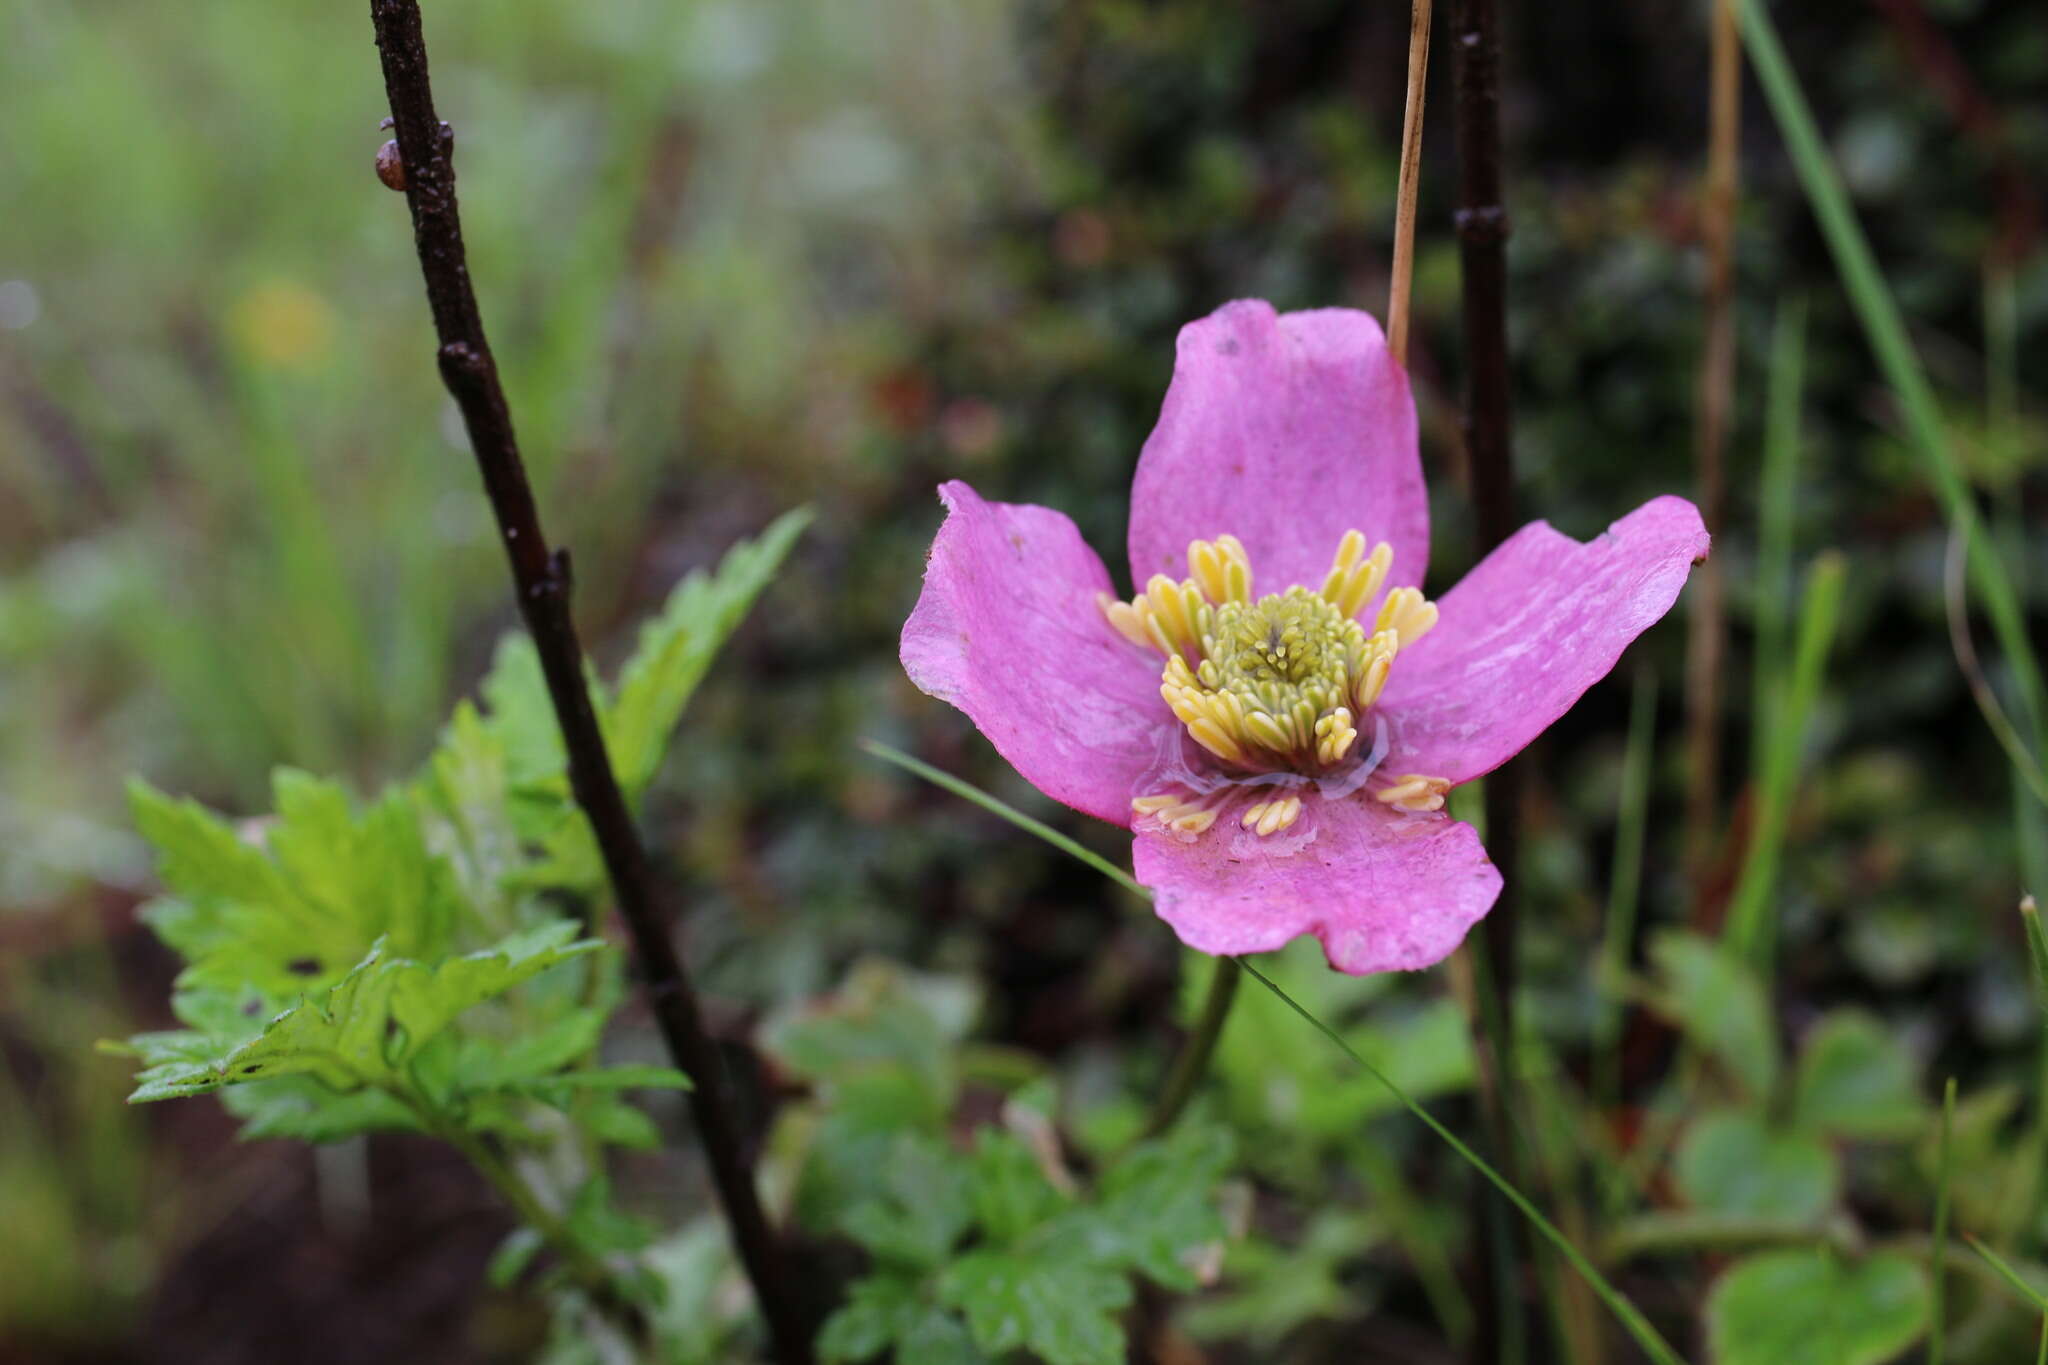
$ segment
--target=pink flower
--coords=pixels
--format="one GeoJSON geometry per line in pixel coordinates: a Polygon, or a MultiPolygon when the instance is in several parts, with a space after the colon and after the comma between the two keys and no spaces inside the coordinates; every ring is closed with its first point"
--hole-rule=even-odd
{"type": "Polygon", "coordinates": [[[1524,527],[1435,603],[1422,598],[1429,522],[1411,391],[1371,316],[1342,308],[1278,315],[1263,301],[1237,301],[1180,331],[1174,380],[1134,477],[1128,558],[1140,595],[1120,602],[1103,563],[1066,516],[1041,506],[988,503],[961,481],[939,489],[948,511],[900,647],[904,667],[919,688],[960,708],[1026,778],[1052,798],[1135,832],[1134,871],[1181,940],[1202,952],[1236,954],[1274,949],[1307,932],[1320,938],[1332,967],[1354,974],[1427,967],[1446,957],[1496,901],[1502,882],[1471,827],[1443,813],[1444,793],[1501,765],[1565,712],[1674,601],[1709,542],[1696,508],[1678,497],[1655,498],[1583,545],[1539,522],[1524,527]]]}

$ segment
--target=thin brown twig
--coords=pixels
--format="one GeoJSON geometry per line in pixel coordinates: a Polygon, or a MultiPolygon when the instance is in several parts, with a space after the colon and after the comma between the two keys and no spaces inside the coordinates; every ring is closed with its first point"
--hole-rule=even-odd
{"type": "MultiPolygon", "coordinates": [[[[1517,518],[1511,439],[1511,378],[1506,317],[1508,215],[1504,199],[1500,121],[1499,27],[1496,0],[1459,0],[1454,19],[1454,113],[1460,190],[1455,220],[1460,250],[1462,323],[1467,369],[1465,428],[1479,549],[1490,552],[1515,532],[1517,518]]],[[[1496,1060],[1483,1107],[1496,1160],[1514,1177],[1513,1037],[1517,950],[1520,765],[1511,761],[1487,776],[1485,787],[1486,837],[1491,856],[1504,874],[1503,892],[1484,923],[1479,994],[1483,1020],[1477,1043],[1496,1060]]],[[[1477,1228],[1491,1252],[1480,1257],[1481,1305],[1516,1304],[1516,1287],[1495,1277],[1517,1274],[1516,1235],[1497,1199],[1482,1193],[1474,1212],[1477,1228]]],[[[1520,1315],[1481,1311],[1474,1360],[1497,1360],[1505,1334],[1519,1339],[1520,1315]]]]}
{"type": "Polygon", "coordinates": [[[808,1365],[813,1358],[809,1324],[782,1269],[782,1250],[767,1221],[742,1147],[722,1058],[703,1022],[693,987],[669,933],[670,917],[660,902],[640,838],[610,763],[584,675],[584,658],[569,606],[571,578],[567,552],[549,550],[523,466],[511,418],[468,274],[451,158],[453,134],[435,113],[417,0],[372,0],[370,5],[422,272],[439,344],[442,380],[460,408],[511,567],[520,610],[536,647],[567,751],[571,788],[592,829],[645,982],[646,996],[671,1055],[692,1080],[691,1104],[724,1212],[783,1365],[808,1365]]]}
{"type": "MultiPolygon", "coordinates": [[[[1726,512],[1725,445],[1734,388],[1736,354],[1733,248],[1738,195],[1741,55],[1734,0],[1711,0],[1709,150],[1700,223],[1707,268],[1704,302],[1704,335],[1698,384],[1695,458],[1698,503],[1709,534],[1719,534],[1726,512]]],[[[1690,605],[1686,683],[1688,788],[1684,840],[1693,874],[1695,901],[1702,900],[1713,873],[1712,836],[1718,816],[1724,658],[1726,650],[1725,579],[1721,559],[1711,557],[1697,569],[1690,605]]]]}
{"type": "Polygon", "coordinates": [[[1387,323],[1388,347],[1397,364],[1407,367],[1415,231],[1433,0],[1412,0],[1406,92],[1387,323]]]}

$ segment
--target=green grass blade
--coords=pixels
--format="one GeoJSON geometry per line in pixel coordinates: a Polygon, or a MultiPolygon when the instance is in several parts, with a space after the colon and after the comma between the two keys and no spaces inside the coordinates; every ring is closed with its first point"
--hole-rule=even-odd
{"type": "Polygon", "coordinates": [[[1948,441],[1937,402],[1892,295],[1884,281],[1764,5],[1758,0],[1740,0],[1743,37],[1754,69],[1872,351],[1902,407],[1911,437],[1950,521],[1967,544],[1972,577],[2006,655],[2036,744],[2042,740],[2042,718],[2048,711],[2039,664],[2030,641],[2021,604],[2005,566],[1983,528],[1962,471],[1948,441]]]}
{"type": "Polygon", "coordinates": [[[1086,864],[1138,896],[1150,899],[1150,893],[1129,874],[1074,840],[967,782],[887,745],[871,739],[862,739],[858,742],[864,751],[909,772],[985,809],[1086,864]]]}
{"type": "Polygon", "coordinates": [[[1956,1081],[1950,1076],[1945,1085],[1939,1146],[1933,1242],[1929,1262],[1931,1301],[1928,1365],[1943,1365],[1946,1340],[1946,1282],[1950,1191],[1952,1168],[1952,1132],[1956,1099],[1956,1081]]]}
{"type": "Polygon", "coordinates": [[[1602,1000],[1596,1043],[1598,1049],[1596,1101],[1605,1111],[1620,1099],[1620,1045],[1628,963],[1638,913],[1654,733],[1657,686],[1655,675],[1646,669],[1638,673],[1632,691],[1629,727],[1618,798],[1617,831],[1605,918],[1598,985],[1602,1000]]]}
{"type": "Polygon", "coordinates": [[[1588,1283],[1638,1345],[1658,1365],[1683,1365],[1683,1360],[1630,1301],[1621,1295],[1575,1246],[1527,1198],[1459,1138],[1354,1049],[1337,1032],[1295,1000],[1248,961],[1239,958],[1246,972],[1339,1048],[1347,1057],[1386,1089],[1402,1105],[1502,1194],[1588,1283]]]}
{"type": "Polygon", "coordinates": [[[1788,811],[1810,714],[1818,694],[1825,659],[1834,634],[1846,565],[1839,553],[1830,552],[1816,558],[1801,608],[1791,677],[1777,723],[1772,726],[1770,746],[1757,797],[1752,833],[1730,910],[1726,937],[1735,950],[1760,968],[1769,962],[1772,950],[1770,914],[1788,811]]]}
{"type": "Polygon", "coordinates": [[[2048,1314],[2048,1299],[2036,1290],[2008,1263],[1979,1239],[1966,1233],[1965,1240],[2022,1299],[2036,1309],[2048,1314]]]}
{"type": "Polygon", "coordinates": [[[1804,374],[1805,304],[1796,299],[1780,305],[1774,324],[1769,374],[1763,464],[1759,493],[1759,534],[1755,613],[1755,656],[1752,713],[1752,770],[1761,775],[1786,686],[1785,664],[1794,581],[1793,550],[1804,374]]]}

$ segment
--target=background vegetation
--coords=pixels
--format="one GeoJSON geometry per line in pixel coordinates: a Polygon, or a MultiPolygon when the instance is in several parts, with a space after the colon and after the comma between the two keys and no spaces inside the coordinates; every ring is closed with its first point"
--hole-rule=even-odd
{"type": "MultiPolygon", "coordinates": [[[[986,1045],[959,1102],[1018,1074],[1056,1074],[1078,1131],[1123,1132],[1172,1044],[1182,964],[1169,934],[1117,889],[858,751],[873,736],[967,775],[1121,860],[1116,832],[1044,808],[955,713],[915,694],[894,661],[945,478],[1071,511],[1098,548],[1120,546],[1130,468],[1166,385],[1176,327],[1231,297],[1384,306],[1406,7],[1349,3],[632,0],[440,2],[428,10],[442,113],[456,123],[471,259],[552,534],[576,552],[579,618],[607,665],[680,576],[804,500],[818,519],[700,694],[647,806],[718,1025],[765,1036],[881,957],[933,975],[937,1028],[986,1045]]],[[[131,772],[229,811],[260,812],[274,765],[341,774],[366,794],[416,767],[514,619],[474,474],[434,370],[402,203],[371,175],[384,101],[360,6],[14,0],[0,26],[0,1196],[0,1359],[187,1360],[521,1359],[546,1332],[538,1310],[483,1278],[506,1217],[460,1163],[421,1139],[238,1147],[211,1103],[127,1110],[125,1064],[89,1055],[90,1041],[164,1023],[172,959],[133,918],[154,877],[122,796],[131,772]]],[[[2039,1244],[2042,1036],[2013,905],[2048,851],[1955,663],[1942,601],[1946,526],[1752,86],[1737,237],[1739,357],[1723,564],[1733,611],[1723,818],[1703,875],[1680,847],[1682,629],[1674,617],[1530,754],[1522,889],[1540,1183],[1646,1309],[1682,1323],[1748,1237],[1677,1232],[1661,1212],[1836,1216],[1844,1248],[1929,1226],[1931,1118],[1948,1075],[1962,1087],[1956,1217],[2025,1257],[2039,1244]],[[1832,652],[1803,735],[1752,714],[1755,623],[1794,608],[1758,562],[1767,378],[1781,304],[1802,310],[1804,378],[1789,525],[1795,565],[1838,550],[1846,566],[1832,652]],[[1754,826],[1752,776],[1773,744],[1799,754],[1775,891],[1776,973],[1724,1011],[1688,1012],[1688,929],[1717,932],[1754,826]],[[1619,829],[1646,828],[1633,970],[1648,1008],[1602,1035],[1614,993],[1595,988],[1619,829]],[[1710,1171],[1783,1138],[1783,1187],[1732,1196],[1710,1171]]],[[[1512,17],[1506,66],[1519,465],[1524,506],[1581,537],[1650,494],[1691,489],[1707,43],[1702,4],[1554,5],[1512,17]]],[[[2048,35],[2020,3],[1894,0],[1835,13],[1787,9],[1784,36],[1942,397],[1956,448],[2022,585],[2048,576],[2048,433],[2041,404],[2048,262],[2036,238],[2048,144],[2048,35]]],[[[1475,1310],[1462,1290],[1467,1178],[1272,1001],[1245,999],[1227,1035],[1210,1111],[1238,1132],[1248,1235],[1160,1331],[1216,1360],[1450,1359],[1475,1310]]],[[[1414,359],[1442,585],[1471,560],[1455,403],[1459,380],[1446,59],[1427,137],[1414,359]]],[[[1325,977],[1307,956],[1274,969],[1468,1128],[1473,1064],[1445,973],[1356,984],[1325,977]]],[[[685,1142],[622,1169],[643,1205],[686,1230],[666,1251],[717,1323],[735,1314],[685,1142]]],[[[2008,1361],[2022,1325],[1982,1288],[1955,1353],[2008,1361]]],[[[1583,1359],[1591,1317],[1558,1288],[1556,1358],[1583,1359]]],[[[771,1105],[816,1077],[782,1046],[771,1105]]]]}

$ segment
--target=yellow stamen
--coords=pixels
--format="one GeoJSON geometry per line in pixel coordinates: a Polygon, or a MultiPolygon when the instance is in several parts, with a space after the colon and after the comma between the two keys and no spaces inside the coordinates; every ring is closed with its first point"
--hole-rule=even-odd
{"type": "Polygon", "coordinates": [[[1389,591],[1369,632],[1357,616],[1384,585],[1392,565],[1392,548],[1382,541],[1368,553],[1362,532],[1345,533],[1319,592],[1299,585],[1254,600],[1251,559],[1241,541],[1227,534],[1189,544],[1189,577],[1177,583],[1165,574],[1154,575],[1129,603],[1099,593],[1098,604],[1109,624],[1127,640],[1165,656],[1160,694],[1197,743],[1223,761],[1251,769],[1313,771],[1341,764],[1355,752],[1361,718],[1379,700],[1397,655],[1434,626],[1438,609],[1411,586],[1389,591]]]}
{"type": "Polygon", "coordinates": [[[1153,817],[1166,827],[1188,834],[1198,834],[1207,830],[1216,820],[1215,798],[1188,798],[1172,793],[1162,793],[1135,798],[1132,803],[1134,814],[1153,817]]]}
{"type": "Polygon", "coordinates": [[[1245,811],[1240,820],[1241,827],[1264,837],[1290,828],[1297,821],[1302,809],[1301,799],[1295,795],[1252,803],[1245,811]]]}
{"type": "Polygon", "coordinates": [[[1392,548],[1383,541],[1363,560],[1365,540],[1361,532],[1352,530],[1344,536],[1321,590],[1321,595],[1336,605],[1341,615],[1348,619],[1355,618],[1375,593],[1391,568],[1392,548]]]}
{"type": "Polygon", "coordinates": [[[1433,812],[1443,808],[1446,794],[1452,785],[1447,779],[1416,774],[1407,774],[1396,779],[1395,785],[1373,792],[1378,801],[1410,812],[1421,813],[1433,812]]]}
{"type": "Polygon", "coordinates": [[[1437,622],[1438,606],[1426,600],[1418,589],[1411,587],[1400,587],[1389,591],[1377,617],[1376,632],[1392,630],[1396,633],[1399,648],[1410,647],[1423,637],[1437,622]]]}

